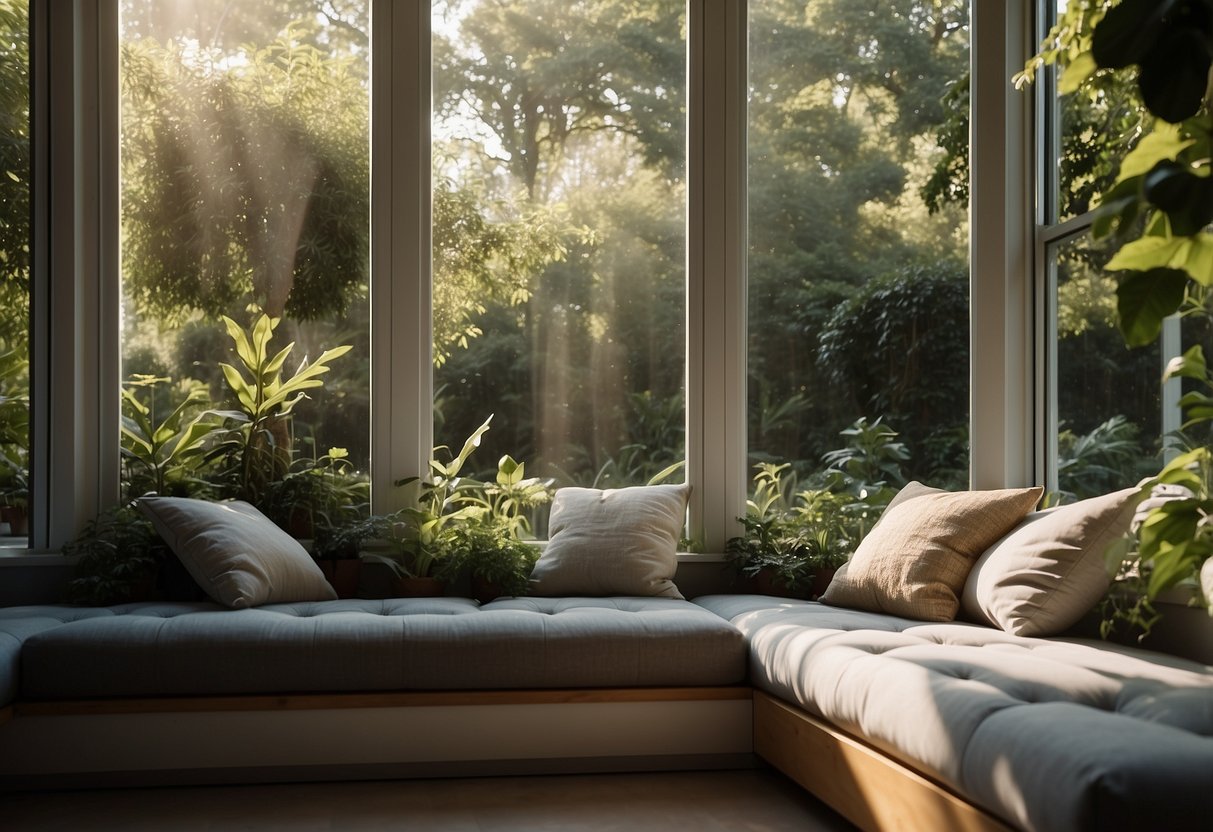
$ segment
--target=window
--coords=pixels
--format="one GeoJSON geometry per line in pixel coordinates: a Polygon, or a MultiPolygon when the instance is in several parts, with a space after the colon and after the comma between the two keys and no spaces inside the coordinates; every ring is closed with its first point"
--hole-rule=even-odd
{"type": "Polygon", "coordinates": [[[968,479],[969,316],[967,182],[948,173],[948,152],[940,146],[944,131],[967,133],[968,2],[923,3],[910,0],[877,4],[818,0],[805,4],[762,0],[749,3],[748,462],[790,464],[789,473],[803,481],[825,468],[824,454],[848,444],[860,450],[857,488],[917,478],[938,486],[963,487],[968,479]],[[905,454],[890,446],[892,429],[905,454]]]}
{"type": "Polygon", "coordinates": [[[33,393],[53,388],[46,440],[70,454],[50,457],[49,545],[54,546],[104,506],[152,487],[215,495],[241,494],[240,472],[224,454],[198,456],[188,478],[161,484],[136,440],[189,402],[173,432],[199,418],[222,436],[283,457],[274,483],[335,462],[365,500],[368,470],[377,512],[399,507],[394,481],[422,473],[433,441],[456,446],[492,413],[493,422],[470,468],[484,474],[507,452],[561,485],[629,486],[661,475],[693,484],[691,533],[712,553],[736,532],[752,462],[787,462],[808,478],[860,417],[891,427],[909,451],[900,473],[951,487],[967,482],[967,457],[1004,458],[1003,433],[968,447],[968,367],[1010,342],[977,332],[970,357],[967,313],[991,287],[969,292],[964,188],[927,210],[921,193],[936,172],[965,157],[964,96],[970,34],[966,2],[755,2],[434,0],[428,7],[382,0],[294,0],[272,4],[115,0],[49,16],[50,53],[60,84],[86,77],[65,129],[46,129],[52,159],[67,160],[74,191],[54,191],[48,246],[76,246],[50,266],[58,331],[76,339],[54,355],[97,393],[50,384],[49,370],[34,369],[33,393]],[[348,344],[285,425],[265,424],[253,432],[232,411],[233,336],[221,316],[248,332],[261,310],[282,318],[267,354],[295,342],[284,371],[348,344]],[[109,428],[121,406],[129,434],[109,428]],[[873,351],[868,331],[888,339],[873,351]]]}
{"type": "Polygon", "coordinates": [[[23,0],[0,0],[0,111],[0,545],[25,547],[28,528],[30,421],[29,395],[31,236],[31,182],[30,29],[28,3],[23,0]]]}
{"type": "Polygon", "coordinates": [[[148,492],[247,498],[302,537],[311,537],[312,514],[364,502],[369,458],[369,7],[366,3],[278,5],[128,0],[121,5],[119,62],[121,106],[122,439],[124,499],[148,492]],[[288,397],[301,396],[287,417],[264,415],[269,382],[288,384],[308,364],[329,369],[288,397]],[[278,322],[267,344],[258,336],[270,333],[268,318],[278,322]],[[277,370],[273,362],[293,343],[277,370]],[[236,348],[247,337],[251,353],[236,348]]]}
{"type": "Polygon", "coordinates": [[[504,453],[526,461],[529,472],[568,485],[615,487],[644,484],[658,475],[683,479],[673,466],[684,459],[686,304],[686,8],[680,0],[651,0],[637,5],[602,2],[450,0],[433,6],[433,325],[435,437],[456,446],[491,414],[494,420],[472,465],[492,469],[504,453]]]}
{"type": "MultiPolygon", "coordinates": [[[[1063,94],[1053,68],[1041,74],[1036,88],[1043,117],[1040,132],[1037,220],[1038,258],[1044,269],[1046,304],[1044,311],[1047,378],[1045,422],[1047,487],[1062,501],[1076,500],[1133,485],[1159,468],[1170,433],[1181,428],[1178,381],[1163,387],[1159,382],[1167,362],[1199,339],[1203,321],[1168,319],[1158,342],[1139,348],[1128,348],[1116,324],[1117,275],[1103,269],[1111,257],[1106,245],[1091,238],[1095,198],[1115,180],[1118,160],[1135,146],[1147,114],[1138,97],[1136,83],[1123,73],[1099,75],[1080,91],[1063,94]]],[[[1066,10],[1068,0],[1050,0],[1040,5],[1037,38],[1038,43],[1066,10]]]]}

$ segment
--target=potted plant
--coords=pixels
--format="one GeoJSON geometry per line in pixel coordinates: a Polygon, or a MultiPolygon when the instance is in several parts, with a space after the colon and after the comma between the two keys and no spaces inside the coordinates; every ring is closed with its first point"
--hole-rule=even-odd
{"type": "Polygon", "coordinates": [[[501,596],[517,596],[525,593],[531,572],[540,554],[537,546],[514,537],[508,528],[490,518],[459,525],[453,530],[451,541],[451,571],[468,576],[472,596],[482,604],[501,596]]]}
{"type": "Polygon", "coordinates": [[[119,506],[103,512],[87,524],[82,532],[63,548],[63,555],[79,557],[68,590],[68,599],[74,603],[90,605],[104,605],[140,600],[149,600],[154,597],[157,572],[166,550],[149,521],[131,506],[119,506]]]}
{"type": "Polygon", "coordinates": [[[824,592],[837,568],[846,561],[856,537],[854,523],[848,522],[847,511],[853,499],[822,489],[806,489],[789,498],[785,493],[784,474],[790,464],[759,463],[756,468],[754,495],[747,503],[747,514],[739,519],[745,529],[745,535],[727,540],[726,555],[730,566],[756,593],[801,598],[814,598],[824,592]]]}

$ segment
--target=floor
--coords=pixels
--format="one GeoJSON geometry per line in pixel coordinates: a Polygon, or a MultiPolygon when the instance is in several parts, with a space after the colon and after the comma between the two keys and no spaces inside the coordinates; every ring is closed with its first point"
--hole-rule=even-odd
{"type": "Polygon", "coordinates": [[[212,787],[34,793],[0,796],[0,827],[6,832],[40,832],[44,830],[151,832],[225,832],[229,830],[311,832],[334,830],[420,830],[427,832],[657,832],[784,832],[842,832],[853,827],[776,771],[743,771],[549,776],[212,787]]]}

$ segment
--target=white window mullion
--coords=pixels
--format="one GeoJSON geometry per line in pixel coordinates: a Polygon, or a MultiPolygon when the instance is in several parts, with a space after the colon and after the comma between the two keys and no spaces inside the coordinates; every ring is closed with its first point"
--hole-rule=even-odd
{"type": "Polygon", "coordinates": [[[745,220],[746,5],[738,0],[716,3],[697,0],[689,4],[689,40],[688,211],[688,279],[687,480],[695,486],[691,500],[691,534],[710,552],[722,552],[725,540],[738,532],[735,518],[744,512],[746,483],[745,354],[746,345],[745,220]]]}
{"type": "Polygon", "coordinates": [[[36,434],[45,431],[45,439],[35,440],[35,464],[46,485],[36,491],[45,522],[38,522],[33,541],[34,547],[57,549],[102,508],[118,500],[118,357],[117,62],[117,2],[74,2],[68,10],[58,6],[46,12],[48,36],[46,137],[37,140],[47,157],[49,180],[43,191],[48,201],[45,276],[49,289],[46,309],[35,312],[46,327],[44,365],[34,369],[35,402],[44,403],[46,412],[37,414],[36,434]]]}
{"type": "Polygon", "coordinates": [[[376,0],[372,8],[371,255],[372,434],[371,471],[373,511],[386,512],[401,507],[402,492],[391,484],[403,477],[425,475],[432,446],[432,358],[430,218],[430,8],[428,4],[400,4],[385,0],[376,0]]]}
{"type": "Polygon", "coordinates": [[[971,487],[984,488],[1024,485],[1040,480],[1036,431],[1039,423],[1036,355],[1039,349],[1035,310],[1039,294],[1033,258],[1032,97],[1014,89],[1009,80],[1021,68],[1032,47],[1031,0],[980,0],[971,6],[972,57],[970,154],[971,310],[971,487]]]}

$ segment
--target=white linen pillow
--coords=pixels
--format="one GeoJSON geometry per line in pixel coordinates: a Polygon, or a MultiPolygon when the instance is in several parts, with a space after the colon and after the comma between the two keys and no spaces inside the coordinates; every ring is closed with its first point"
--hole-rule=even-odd
{"type": "Polygon", "coordinates": [[[531,574],[530,594],[545,596],[659,596],[680,599],[684,598],[672,581],[677,567],[676,549],[684,522],[690,485],[659,485],[606,490],[571,487],[559,489],[553,500],[549,524],[549,541],[531,574]]]}
{"type": "Polygon", "coordinates": [[[313,559],[299,543],[249,503],[239,501],[218,503],[189,498],[149,496],[140,499],[137,504],[202,589],[216,602],[237,609],[275,602],[335,600],[336,594],[313,559]]]}
{"type": "Polygon", "coordinates": [[[968,577],[962,595],[962,608],[969,619],[994,626],[1016,635],[1045,636],[1060,633],[1077,623],[1103,596],[1112,580],[1103,557],[1113,542],[1127,532],[1140,496],[1140,489],[1132,488],[1029,514],[1013,530],[982,554],[968,577]]]}

